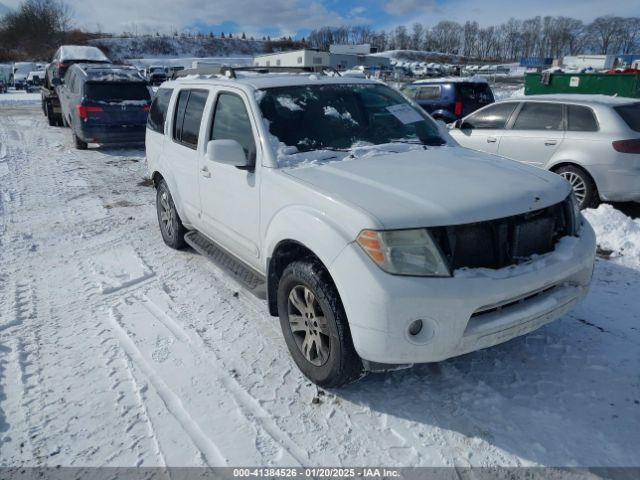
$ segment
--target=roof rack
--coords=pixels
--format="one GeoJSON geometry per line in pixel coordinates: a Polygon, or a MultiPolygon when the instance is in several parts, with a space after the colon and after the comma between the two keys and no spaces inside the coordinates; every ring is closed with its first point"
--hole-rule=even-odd
{"type": "Polygon", "coordinates": [[[206,65],[196,68],[182,70],[174,73],[173,79],[184,77],[191,75],[221,75],[233,79],[238,78],[235,72],[252,72],[261,74],[278,73],[299,73],[320,74],[325,75],[329,72],[335,76],[342,76],[334,67],[298,67],[276,66],[271,67],[249,66],[242,66],[238,67],[224,66],[206,65]]]}

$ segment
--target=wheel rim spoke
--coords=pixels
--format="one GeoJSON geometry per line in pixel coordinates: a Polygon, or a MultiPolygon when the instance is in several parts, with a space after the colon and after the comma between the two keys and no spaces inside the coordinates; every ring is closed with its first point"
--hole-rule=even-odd
{"type": "Polygon", "coordinates": [[[582,203],[586,197],[586,193],[587,189],[586,185],[583,179],[578,175],[572,172],[566,172],[561,175],[569,182],[578,201],[582,203]]]}
{"type": "Polygon", "coordinates": [[[328,322],[326,318],[323,316],[316,316],[314,319],[317,330],[321,333],[327,336],[329,336],[328,322]]]}
{"type": "Polygon", "coordinates": [[[313,292],[307,287],[303,285],[298,285],[291,289],[288,299],[288,323],[297,347],[307,361],[316,366],[323,366],[329,358],[331,347],[331,340],[328,322],[313,292]]]}
{"type": "Polygon", "coordinates": [[[307,312],[307,308],[303,296],[303,292],[302,287],[297,287],[291,290],[289,297],[289,301],[302,316],[307,312]]]}
{"type": "Polygon", "coordinates": [[[293,333],[302,332],[307,332],[308,328],[305,324],[305,319],[303,316],[293,315],[289,315],[289,321],[291,329],[293,333]]]}

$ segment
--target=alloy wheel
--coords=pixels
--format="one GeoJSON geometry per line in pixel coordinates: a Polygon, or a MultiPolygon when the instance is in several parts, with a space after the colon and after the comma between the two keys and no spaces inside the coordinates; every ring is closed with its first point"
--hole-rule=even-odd
{"type": "Polygon", "coordinates": [[[161,195],[160,199],[161,209],[160,216],[163,226],[164,230],[168,237],[173,238],[174,234],[174,211],[170,204],[168,194],[165,190],[161,195]]]}
{"type": "Polygon", "coordinates": [[[587,187],[584,179],[574,172],[567,171],[561,173],[561,176],[567,180],[570,183],[577,200],[579,201],[582,206],[586,197],[587,191],[587,187]]]}
{"type": "Polygon", "coordinates": [[[328,361],[330,350],[330,334],[327,320],[313,292],[304,285],[296,285],[290,292],[288,299],[288,312],[289,326],[299,350],[309,362],[316,366],[322,366],[328,361]]]}

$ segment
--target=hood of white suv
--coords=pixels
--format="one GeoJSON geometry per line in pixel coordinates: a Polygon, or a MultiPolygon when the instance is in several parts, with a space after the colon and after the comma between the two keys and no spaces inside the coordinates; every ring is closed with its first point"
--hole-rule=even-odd
{"type": "Polygon", "coordinates": [[[378,219],[383,228],[389,229],[457,225],[506,217],[544,208],[564,200],[572,190],[567,182],[555,174],[509,160],[457,147],[431,147],[427,150],[416,150],[403,153],[392,153],[333,162],[324,165],[284,169],[285,173],[311,185],[336,200],[356,205],[378,219]]]}

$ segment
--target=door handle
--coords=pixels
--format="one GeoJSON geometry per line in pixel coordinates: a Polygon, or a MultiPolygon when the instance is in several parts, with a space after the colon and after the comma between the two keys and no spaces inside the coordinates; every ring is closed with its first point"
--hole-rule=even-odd
{"type": "Polygon", "coordinates": [[[549,139],[550,140],[545,140],[544,144],[547,146],[550,146],[557,145],[557,140],[549,139]]]}
{"type": "Polygon", "coordinates": [[[211,173],[206,166],[203,166],[200,171],[201,171],[201,175],[206,178],[210,178],[211,177],[211,173]]]}
{"type": "Polygon", "coordinates": [[[487,143],[495,143],[497,142],[497,138],[495,137],[487,137],[487,143]]]}

